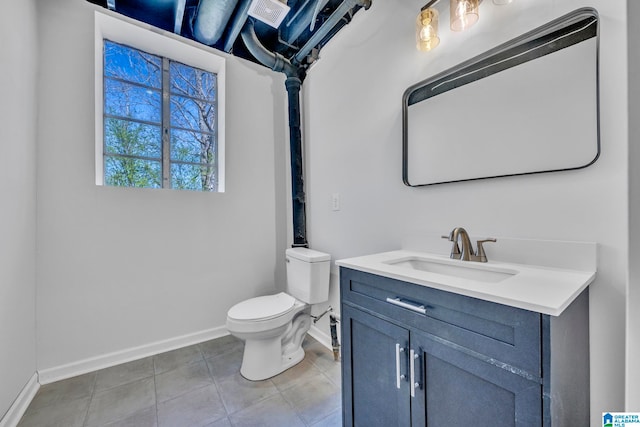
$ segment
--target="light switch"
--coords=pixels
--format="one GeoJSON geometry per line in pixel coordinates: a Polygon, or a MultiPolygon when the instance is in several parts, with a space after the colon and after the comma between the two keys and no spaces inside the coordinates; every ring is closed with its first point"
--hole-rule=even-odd
{"type": "Polygon", "coordinates": [[[340,209],[340,194],[338,193],[333,193],[331,196],[331,209],[334,211],[339,211],[340,209]]]}

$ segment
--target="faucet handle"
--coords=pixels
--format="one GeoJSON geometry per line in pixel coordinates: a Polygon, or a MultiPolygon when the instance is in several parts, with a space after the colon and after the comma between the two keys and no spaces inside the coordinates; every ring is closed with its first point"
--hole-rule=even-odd
{"type": "Polygon", "coordinates": [[[487,239],[478,240],[477,243],[477,252],[476,257],[478,258],[479,262],[487,262],[487,259],[483,244],[487,242],[495,242],[498,240],[494,238],[485,238],[487,239]]]}

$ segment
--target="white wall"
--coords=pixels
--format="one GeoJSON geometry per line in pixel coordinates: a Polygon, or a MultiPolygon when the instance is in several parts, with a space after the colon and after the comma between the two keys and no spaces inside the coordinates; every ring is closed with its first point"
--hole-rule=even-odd
{"type": "Polygon", "coordinates": [[[94,52],[93,27],[95,7],[84,0],[50,0],[37,2],[40,46],[38,184],[38,369],[45,370],[138,346],[224,326],[228,307],[241,300],[272,291],[283,275],[286,222],[284,191],[286,122],[283,76],[233,57],[227,58],[226,193],[210,194],[195,192],[98,187],[94,182],[94,52]]]}
{"type": "Polygon", "coordinates": [[[29,0],[14,3],[9,11],[5,10],[0,16],[0,108],[0,196],[2,203],[0,210],[0,420],[36,370],[35,290],[36,286],[35,266],[36,248],[36,153],[36,80],[37,52],[35,30],[35,6],[33,1],[29,0]]]}
{"type": "Polygon", "coordinates": [[[633,0],[628,0],[628,18],[629,104],[629,115],[631,119],[629,123],[629,215],[630,226],[629,234],[630,238],[629,245],[629,275],[627,309],[627,383],[626,406],[629,411],[640,409],[640,311],[640,265],[637,261],[640,257],[640,171],[638,167],[640,163],[640,123],[637,119],[640,115],[640,26],[637,21],[640,16],[640,2],[633,0]]]}
{"type": "MultiPolygon", "coordinates": [[[[444,234],[456,226],[465,226],[473,235],[557,240],[596,241],[599,245],[598,276],[590,291],[591,313],[591,415],[593,425],[599,425],[602,411],[620,411],[624,409],[625,369],[625,307],[627,256],[627,158],[626,5],[624,0],[517,0],[510,6],[499,7],[486,0],[481,6],[481,20],[471,31],[454,35],[442,30],[441,46],[429,53],[417,52],[414,39],[414,22],[424,0],[379,1],[368,11],[360,13],[325,49],[306,82],[305,101],[309,210],[309,240],[313,248],[331,253],[335,259],[400,248],[405,236],[418,233],[444,234]],[[404,187],[401,176],[401,101],[404,90],[413,84],[581,6],[596,6],[601,17],[601,157],[594,165],[584,170],[416,188],[404,187]],[[331,211],[331,193],[341,193],[341,211],[331,211]]],[[[332,281],[331,304],[337,306],[338,283],[335,273],[332,281]]],[[[441,30],[447,28],[448,11],[442,10],[441,30]]],[[[540,99],[540,107],[554,100],[540,99]]],[[[438,7],[444,9],[449,2],[441,2],[438,7]]],[[[491,108],[491,99],[486,99],[487,108],[491,108]]]]}

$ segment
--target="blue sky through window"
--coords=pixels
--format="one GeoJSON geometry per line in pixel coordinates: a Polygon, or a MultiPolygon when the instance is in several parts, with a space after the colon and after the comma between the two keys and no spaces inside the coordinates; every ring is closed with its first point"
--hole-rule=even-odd
{"type": "Polygon", "coordinates": [[[206,191],[217,191],[216,88],[216,74],[146,53],[131,47],[104,40],[104,127],[105,183],[109,185],[140,187],[165,187],[206,191]],[[168,87],[163,87],[163,60],[168,64],[168,87]],[[163,163],[169,163],[169,176],[163,176],[163,163]],[[163,158],[163,143],[169,143],[167,158],[163,158]],[[167,109],[168,123],[163,123],[163,109],[167,109]],[[163,92],[169,101],[163,103],[163,92]],[[163,140],[163,128],[168,137],[163,140]]]}

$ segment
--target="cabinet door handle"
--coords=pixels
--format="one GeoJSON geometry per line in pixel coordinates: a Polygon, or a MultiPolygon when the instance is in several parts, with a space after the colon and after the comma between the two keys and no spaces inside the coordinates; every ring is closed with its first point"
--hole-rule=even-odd
{"type": "Polygon", "coordinates": [[[405,351],[405,350],[402,346],[401,348],[399,343],[396,343],[396,385],[397,389],[400,389],[401,385],[401,380],[405,379],[405,375],[401,375],[401,353],[405,351]]]}
{"type": "Polygon", "coordinates": [[[415,390],[421,385],[414,379],[416,379],[415,372],[415,360],[419,358],[419,355],[415,353],[415,352],[412,348],[410,351],[410,393],[412,398],[415,397],[415,390]]]}
{"type": "Polygon", "coordinates": [[[402,301],[399,296],[395,298],[387,297],[386,300],[389,303],[423,314],[426,314],[426,309],[424,305],[413,304],[408,302],[402,301]]]}

